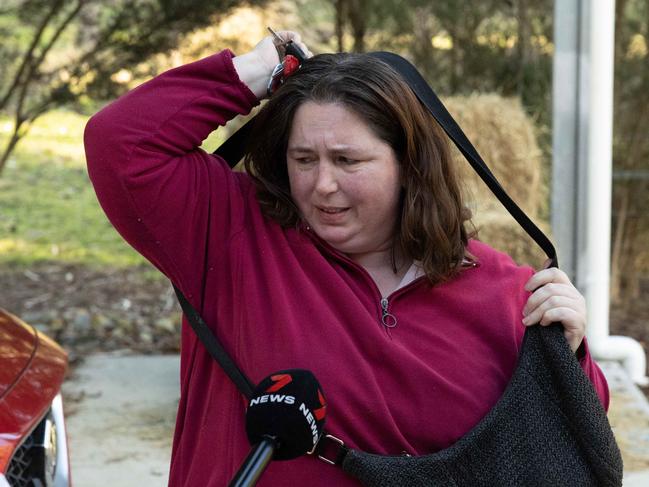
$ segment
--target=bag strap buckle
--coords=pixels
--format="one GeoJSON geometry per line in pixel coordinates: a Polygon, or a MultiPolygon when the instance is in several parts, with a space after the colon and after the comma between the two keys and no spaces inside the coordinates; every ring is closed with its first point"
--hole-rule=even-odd
{"type": "Polygon", "coordinates": [[[340,465],[344,459],[349,450],[345,445],[344,441],[330,434],[323,434],[311,451],[306,453],[310,455],[316,455],[319,460],[331,465],[340,465]]]}

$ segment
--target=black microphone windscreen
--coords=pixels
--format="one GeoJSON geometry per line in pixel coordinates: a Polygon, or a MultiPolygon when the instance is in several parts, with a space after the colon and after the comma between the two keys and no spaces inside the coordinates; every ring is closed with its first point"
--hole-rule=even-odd
{"type": "Polygon", "coordinates": [[[311,372],[299,369],[292,369],[277,372],[262,380],[256,388],[250,401],[246,415],[246,429],[249,441],[253,445],[259,443],[265,435],[276,437],[279,444],[273,459],[286,460],[303,455],[314,447],[323,429],[326,415],[326,402],[320,386],[311,372]]]}

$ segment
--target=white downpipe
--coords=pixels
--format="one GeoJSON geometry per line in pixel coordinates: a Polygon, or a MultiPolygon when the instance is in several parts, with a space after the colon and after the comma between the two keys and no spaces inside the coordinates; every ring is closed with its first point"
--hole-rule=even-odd
{"type": "Polygon", "coordinates": [[[612,166],[613,81],[615,0],[590,0],[589,51],[589,86],[588,161],[586,190],[587,198],[584,254],[581,259],[583,263],[578,269],[579,281],[584,290],[588,309],[588,338],[591,351],[597,359],[621,361],[633,381],[639,384],[648,384],[649,380],[646,376],[646,358],[642,345],[629,337],[609,336],[610,246],[611,222],[612,166]]]}
{"type": "Polygon", "coordinates": [[[640,343],[630,337],[622,336],[608,336],[596,343],[595,348],[590,340],[591,353],[599,360],[619,361],[633,382],[639,385],[645,385],[649,384],[649,380],[645,375],[646,362],[644,350],[640,343]]]}

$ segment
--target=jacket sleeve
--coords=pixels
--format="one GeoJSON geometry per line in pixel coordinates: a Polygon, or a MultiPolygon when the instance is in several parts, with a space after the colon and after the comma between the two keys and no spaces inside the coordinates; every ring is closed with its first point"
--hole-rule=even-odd
{"type": "Polygon", "coordinates": [[[255,96],[239,78],[233,65],[231,51],[225,50],[217,54],[193,63],[170,70],[132,90],[93,116],[86,126],[84,139],[89,175],[100,203],[111,222],[124,238],[174,282],[185,290],[187,280],[196,278],[205,266],[208,247],[223,245],[243,223],[246,180],[239,174],[231,172],[224,161],[199,149],[200,144],[213,130],[238,114],[247,114],[258,102],[255,96]]]}
{"type": "Polygon", "coordinates": [[[584,337],[581,345],[577,350],[576,354],[582,369],[591,381],[606,411],[608,411],[610,399],[608,384],[602,371],[597,364],[590,353],[586,337],[584,337]]]}

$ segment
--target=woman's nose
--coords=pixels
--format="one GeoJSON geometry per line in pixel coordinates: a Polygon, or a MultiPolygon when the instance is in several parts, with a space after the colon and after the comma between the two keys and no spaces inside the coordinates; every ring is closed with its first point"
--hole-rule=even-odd
{"type": "Polygon", "coordinates": [[[318,165],[318,170],[315,188],[316,191],[321,194],[330,194],[336,192],[338,189],[338,184],[335,165],[327,162],[320,162],[318,165]]]}

